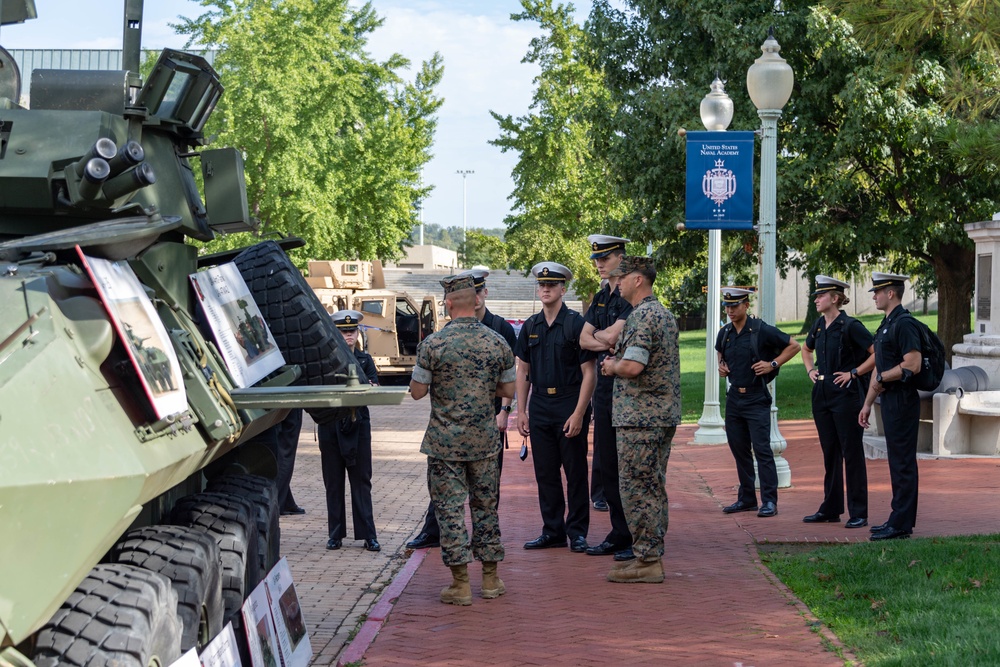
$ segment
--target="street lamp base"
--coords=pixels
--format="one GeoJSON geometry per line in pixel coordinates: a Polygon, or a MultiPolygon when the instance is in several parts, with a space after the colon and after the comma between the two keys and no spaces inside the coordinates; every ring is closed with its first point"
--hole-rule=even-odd
{"type": "Polygon", "coordinates": [[[696,431],[693,438],[692,443],[698,445],[721,444],[728,442],[728,440],[719,408],[719,403],[706,402],[704,405],[704,410],[701,418],[698,422],[699,427],[696,431]]]}
{"type": "Polygon", "coordinates": [[[770,419],[770,443],[773,454],[778,477],[778,488],[788,488],[792,486],[791,481],[791,472],[790,467],[786,459],[781,455],[787,447],[787,442],[781,434],[778,428],[777,414],[778,409],[772,400],[770,419]]]}

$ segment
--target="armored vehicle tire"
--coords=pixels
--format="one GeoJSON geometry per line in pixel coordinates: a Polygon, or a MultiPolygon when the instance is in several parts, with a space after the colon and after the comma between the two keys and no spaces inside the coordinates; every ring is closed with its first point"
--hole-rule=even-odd
{"type": "Polygon", "coordinates": [[[159,525],[136,529],[125,534],[111,550],[111,559],[118,563],[125,563],[164,575],[170,580],[178,599],[177,613],[183,625],[181,640],[181,652],[196,648],[201,649],[222,630],[224,610],[222,599],[220,550],[214,539],[209,535],[186,526],[159,525]]]}
{"type": "Polygon", "coordinates": [[[242,474],[238,475],[223,475],[209,481],[207,490],[229,493],[246,498],[254,504],[257,529],[260,538],[258,542],[258,554],[261,567],[261,579],[265,576],[280,558],[280,512],[277,501],[278,493],[274,480],[258,475],[242,474]]]}
{"type": "Polygon", "coordinates": [[[256,525],[245,500],[228,494],[197,494],[179,500],[171,515],[171,521],[176,524],[188,525],[213,537],[220,549],[222,570],[222,594],[224,606],[223,624],[233,621],[239,627],[240,609],[244,600],[260,582],[256,525]]]}
{"type": "MultiPolygon", "coordinates": [[[[343,384],[350,368],[354,367],[359,378],[364,381],[365,375],[324,307],[298,270],[278,244],[272,241],[266,241],[242,251],[234,260],[287,363],[298,365],[302,370],[301,383],[310,385],[343,384]]],[[[327,423],[340,417],[344,410],[333,408],[306,409],[317,423],[327,423]]]]}
{"type": "Polygon", "coordinates": [[[180,657],[181,623],[176,614],[177,596],[165,576],[130,565],[116,564],[97,564],[38,634],[31,658],[38,667],[113,665],[124,667],[149,667],[155,665],[169,666],[180,657]]]}

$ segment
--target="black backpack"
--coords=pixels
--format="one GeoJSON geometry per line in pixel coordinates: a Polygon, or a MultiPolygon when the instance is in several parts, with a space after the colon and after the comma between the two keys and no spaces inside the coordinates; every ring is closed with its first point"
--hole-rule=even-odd
{"type": "Polygon", "coordinates": [[[945,348],[941,340],[926,324],[907,313],[903,316],[911,317],[916,324],[920,335],[921,345],[922,365],[920,371],[913,376],[913,384],[918,390],[929,391],[934,391],[941,383],[946,366],[945,348]]]}
{"type": "MultiPolygon", "coordinates": [[[[751,361],[752,364],[764,359],[762,353],[759,332],[762,322],[759,318],[751,317],[747,317],[747,326],[750,326],[751,347],[754,352],[754,357],[751,361]]],[[[765,384],[769,384],[779,375],[780,366],[761,376],[755,376],[759,379],[762,379],[765,384]]],[[[728,340],[728,336],[733,330],[733,324],[730,322],[723,327],[724,335],[724,345],[728,340]]],[[[772,360],[780,354],[783,348],[782,349],[764,350],[772,360]]]]}

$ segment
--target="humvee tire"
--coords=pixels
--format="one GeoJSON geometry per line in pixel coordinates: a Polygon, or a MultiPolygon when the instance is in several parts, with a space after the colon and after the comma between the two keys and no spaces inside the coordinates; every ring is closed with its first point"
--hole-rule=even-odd
{"type": "Polygon", "coordinates": [[[81,666],[98,664],[125,667],[147,667],[152,664],[170,665],[181,656],[181,622],[176,613],[177,597],[167,577],[131,565],[115,563],[97,565],[38,633],[31,657],[37,667],[81,666]]]}
{"type": "Polygon", "coordinates": [[[177,612],[182,623],[181,652],[194,648],[201,649],[222,630],[224,612],[221,583],[221,557],[218,545],[211,536],[186,526],[156,525],[133,530],[125,534],[112,548],[110,556],[114,562],[129,564],[164,575],[170,580],[178,599],[177,612]]]}

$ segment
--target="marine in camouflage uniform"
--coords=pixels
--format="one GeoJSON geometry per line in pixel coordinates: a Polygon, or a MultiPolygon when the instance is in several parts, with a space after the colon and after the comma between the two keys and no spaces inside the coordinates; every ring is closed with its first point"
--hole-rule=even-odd
{"type": "Polygon", "coordinates": [[[663,581],[662,557],[664,552],[664,539],[668,526],[668,500],[665,484],[666,469],[673,437],[681,418],[680,370],[677,326],[675,317],[652,296],[652,286],[656,274],[654,261],[646,257],[626,257],[615,272],[621,277],[619,284],[622,294],[633,306],[612,358],[606,359],[601,368],[603,374],[615,376],[612,423],[617,430],[621,497],[633,543],[634,561],[618,564],[608,575],[608,581],[658,583],[663,581]]]}
{"type": "Polygon", "coordinates": [[[454,604],[471,604],[466,565],[473,558],[484,562],[483,597],[494,597],[503,593],[501,581],[489,588],[486,583],[487,563],[491,564],[494,577],[496,562],[504,558],[497,513],[499,482],[497,455],[499,434],[493,410],[493,396],[506,385],[512,395],[515,372],[513,353],[503,338],[477,320],[473,308],[475,300],[473,277],[453,277],[442,280],[449,301],[456,292],[468,291],[471,300],[468,315],[455,304],[448,307],[455,317],[446,328],[427,337],[419,346],[410,384],[414,397],[419,398],[429,392],[431,399],[431,414],[420,451],[428,456],[428,484],[430,497],[439,523],[443,562],[452,569],[458,593],[442,592],[442,601],[454,604]],[[467,496],[469,501],[473,525],[471,548],[466,528],[464,505],[467,496]]]}

